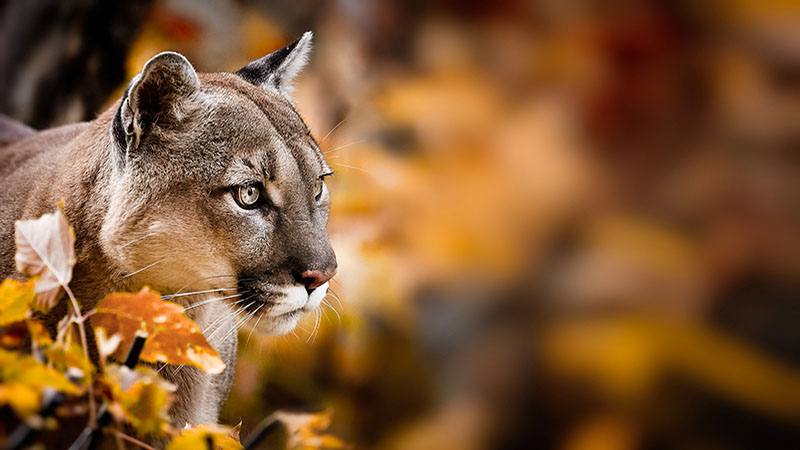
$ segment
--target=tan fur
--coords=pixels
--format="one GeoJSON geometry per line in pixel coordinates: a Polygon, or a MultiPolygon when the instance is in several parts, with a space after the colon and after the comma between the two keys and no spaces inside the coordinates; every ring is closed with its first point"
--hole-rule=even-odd
{"type": "MultiPolygon", "coordinates": [[[[175,426],[214,422],[232,383],[237,343],[234,311],[250,313],[258,309],[260,333],[277,334],[291,328],[302,313],[315,308],[324,292],[298,287],[307,281],[296,274],[315,269],[332,275],[336,262],[325,232],[329,206],[327,197],[315,198],[315,187],[328,169],[317,146],[284,92],[289,88],[269,89],[232,74],[199,74],[178,54],[163,54],[153,59],[131,84],[124,98],[91,122],[45,131],[0,147],[0,278],[15,275],[13,227],[15,220],[35,218],[52,211],[64,200],[64,213],[75,230],[77,261],[71,287],[85,310],[113,291],[136,291],[146,284],[163,294],[218,290],[171,300],[187,306],[242,291],[244,302],[216,301],[187,310],[228,365],[222,374],[211,377],[193,368],[166,366],[160,373],[178,386],[177,399],[170,412],[175,426]],[[237,182],[258,181],[275,202],[256,210],[243,210],[234,200],[237,182]],[[297,299],[298,292],[308,291],[307,300],[297,299]]],[[[310,43],[289,49],[289,55],[301,50],[307,53],[310,43]]],[[[52,312],[53,317],[64,316],[63,302],[52,312]]]]}

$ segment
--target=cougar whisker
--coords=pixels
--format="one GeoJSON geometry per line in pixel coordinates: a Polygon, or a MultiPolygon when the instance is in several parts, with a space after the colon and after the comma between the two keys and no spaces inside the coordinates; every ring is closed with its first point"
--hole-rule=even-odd
{"type": "Polygon", "coordinates": [[[222,288],[205,290],[201,291],[197,291],[185,293],[181,293],[162,295],[162,299],[168,299],[187,296],[203,294],[208,293],[212,293],[229,290],[234,290],[238,288],[233,287],[231,288],[222,288]]]}
{"type": "MultiPolygon", "coordinates": [[[[236,276],[234,275],[218,275],[214,276],[204,277],[202,278],[196,279],[183,285],[176,293],[181,293],[186,287],[195,283],[212,279],[225,278],[236,278],[236,276]]],[[[244,278],[243,280],[239,280],[241,281],[245,281],[244,278]]]]}
{"type": "Polygon", "coordinates": [[[353,113],[351,111],[350,113],[336,124],[319,142],[319,145],[322,145],[329,136],[334,133],[336,129],[337,129],[346,121],[351,117],[353,113]]]}
{"type": "Polygon", "coordinates": [[[245,314],[243,318],[236,322],[232,328],[226,333],[223,339],[225,339],[234,333],[238,332],[238,331],[246,322],[250,320],[254,313],[253,312],[249,312],[246,310],[256,302],[252,302],[246,306],[243,310],[245,314]]]}
{"type": "Polygon", "coordinates": [[[371,172],[365,169],[358,167],[341,163],[333,163],[333,165],[335,165],[343,167],[361,171],[372,176],[371,172]]]}
{"type": "Polygon", "coordinates": [[[314,312],[315,317],[314,326],[310,335],[307,337],[306,342],[307,343],[311,340],[315,338],[317,333],[318,332],[321,320],[320,321],[321,316],[320,311],[319,309],[315,309],[314,312]]]}
{"type": "MultiPolygon", "coordinates": [[[[228,312],[227,314],[222,314],[215,318],[212,322],[207,325],[203,331],[202,331],[204,335],[224,319],[235,316],[236,311],[232,312],[228,312]]],[[[253,297],[247,297],[236,301],[230,305],[235,305],[247,301],[253,297]]]]}
{"type": "MultiPolygon", "coordinates": [[[[246,341],[245,345],[248,345],[253,333],[258,326],[259,323],[264,314],[260,314],[257,319],[255,323],[251,328],[250,332],[246,341]]],[[[254,314],[258,312],[262,307],[266,305],[267,304],[263,303],[262,304],[258,306],[254,312],[254,314]]]]}
{"type": "MultiPolygon", "coordinates": [[[[218,317],[202,331],[204,335],[212,326],[220,321],[225,318],[235,317],[236,313],[235,311],[227,314],[223,314],[218,317]]],[[[210,341],[213,336],[221,329],[224,327],[220,326],[213,331],[210,335],[206,337],[206,341],[210,341]]],[[[177,375],[180,370],[186,365],[181,363],[178,367],[173,370],[173,376],[177,375]]],[[[233,303],[234,304],[244,301],[247,299],[243,299],[233,303]]],[[[157,372],[161,370],[162,368],[167,366],[162,366],[157,372]]]]}
{"type": "MultiPolygon", "coordinates": [[[[230,330],[238,330],[237,324],[241,323],[240,322],[236,322],[226,333],[223,337],[223,339],[229,335],[230,330]]],[[[219,332],[223,327],[220,327],[216,329],[207,337],[207,340],[209,340],[219,332]]],[[[242,309],[245,311],[256,302],[255,301],[251,301],[249,304],[242,309]]],[[[235,312],[234,315],[236,314],[235,312]]]]}
{"type": "Polygon", "coordinates": [[[329,288],[328,293],[327,291],[326,297],[329,295],[334,299],[336,300],[340,307],[344,307],[341,300],[337,292],[336,292],[331,288],[329,288]]]}
{"type": "Polygon", "coordinates": [[[164,261],[164,259],[155,262],[135,271],[118,278],[118,280],[122,280],[130,277],[135,275],[156,265],[164,261]]]}
{"type": "Polygon", "coordinates": [[[150,232],[138,238],[132,240],[120,246],[120,248],[124,248],[131,245],[135,243],[143,240],[149,237],[151,237],[157,234],[156,232],[150,232]]]}
{"type": "Polygon", "coordinates": [[[324,298],[323,299],[321,303],[328,307],[337,317],[340,326],[342,322],[341,317],[337,310],[324,298]]]}
{"type": "Polygon", "coordinates": [[[366,142],[366,140],[365,139],[361,139],[350,143],[335,147],[332,149],[327,150],[321,153],[326,154],[330,153],[349,147],[366,142]]]}
{"type": "Polygon", "coordinates": [[[249,291],[244,291],[239,293],[230,295],[228,296],[218,297],[201,301],[184,307],[184,311],[186,311],[206,304],[218,301],[239,297],[246,293],[249,293],[249,291]]]}

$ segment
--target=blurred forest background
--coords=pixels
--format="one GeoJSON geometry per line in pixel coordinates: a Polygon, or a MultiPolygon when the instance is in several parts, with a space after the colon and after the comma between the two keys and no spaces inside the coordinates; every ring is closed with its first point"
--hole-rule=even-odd
{"type": "Polygon", "coordinates": [[[363,449],[786,449],[800,446],[800,159],[797,152],[800,124],[800,8],[796,2],[776,0],[676,1],[277,0],[265,1],[158,0],[133,2],[8,0],[0,4],[0,110],[39,129],[89,118],[110,105],[147,59],[163,49],[181,52],[201,71],[232,71],[313,29],[316,49],[296,88],[297,105],[337,175],[330,180],[333,206],[329,231],[341,265],[333,287],[337,312],[327,310],[317,331],[312,318],[285,339],[242,335],[236,383],[220,420],[231,425],[243,420],[243,436],[274,409],[333,411],[333,433],[363,449]]]}

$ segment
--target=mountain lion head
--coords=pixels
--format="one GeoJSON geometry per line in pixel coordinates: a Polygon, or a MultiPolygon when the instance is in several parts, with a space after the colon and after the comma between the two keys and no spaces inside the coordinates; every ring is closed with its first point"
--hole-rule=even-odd
{"type": "Polygon", "coordinates": [[[292,79],[304,67],[311,44],[311,33],[306,33],[300,40],[241,68],[237,73],[197,74],[185,57],[168,51],[151,58],[129,85],[116,112],[110,132],[113,140],[108,206],[100,234],[100,245],[116,267],[120,289],[134,289],[147,284],[188,308],[205,302],[228,301],[257,318],[259,332],[275,335],[291,331],[303,313],[319,307],[338,265],[325,229],[331,203],[324,179],[332,174],[318,146],[295,109],[290,96],[292,79]]]}

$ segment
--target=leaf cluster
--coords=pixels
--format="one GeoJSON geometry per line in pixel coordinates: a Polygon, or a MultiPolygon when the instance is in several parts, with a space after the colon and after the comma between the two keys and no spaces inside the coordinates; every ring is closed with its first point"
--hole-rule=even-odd
{"type": "MultiPolygon", "coordinates": [[[[15,224],[17,251],[15,257],[18,271],[30,277],[26,280],[7,279],[0,284],[0,407],[9,407],[20,423],[17,429],[4,436],[0,428],[0,446],[17,449],[34,443],[42,429],[57,429],[63,420],[88,416],[87,426],[72,447],[89,448],[104,434],[110,436],[121,449],[127,443],[152,449],[145,441],[167,442],[167,450],[209,448],[226,450],[242,448],[239,439],[239,426],[233,428],[214,424],[198,424],[178,430],[170,424],[168,413],[176,387],[164,379],[151,366],[159,364],[190,365],[213,375],[225,370],[225,364],[205,338],[197,324],[185,316],[182,306],[162,300],[160,294],[145,287],[137,293],[113,293],[98,302],[94,309],[83,312],[69,287],[75,262],[74,234],[60,210],[35,220],[19,221],[15,224]],[[66,295],[70,308],[53,331],[37,318],[52,310],[66,295]],[[97,357],[91,359],[89,351],[90,337],[96,345],[97,357]],[[93,336],[87,336],[87,321],[91,326],[93,336]],[[137,365],[141,360],[153,365],[137,365]]],[[[273,418],[285,427],[287,447],[295,449],[347,448],[345,444],[324,432],[330,424],[330,413],[302,414],[281,413],[273,418]]]]}
{"type": "Polygon", "coordinates": [[[60,210],[35,220],[17,221],[15,228],[17,251],[15,258],[18,271],[30,277],[26,280],[6,279],[0,286],[0,405],[9,407],[20,423],[22,432],[0,436],[0,443],[10,448],[35,443],[37,433],[46,427],[57,428],[61,420],[88,415],[87,430],[111,435],[122,446],[123,441],[149,448],[143,441],[156,439],[169,440],[171,447],[181,448],[182,443],[197,435],[210,436],[215,448],[242,448],[224,426],[176,431],[169,422],[168,412],[176,388],[162,378],[151,367],[136,366],[137,361],[192,365],[211,374],[220,373],[226,366],[194,322],[185,316],[180,306],[163,301],[159,294],[145,287],[139,293],[114,293],[101,300],[94,309],[83,313],[69,287],[75,262],[74,233],[60,210]],[[67,314],[52,331],[39,318],[66,297],[71,305],[67,314]],[[144,339],[144,345],[135,361],[119,364],[137,339],[144,339]],[[90,338],[96,342],[99,356],[92,359],[89,352],[90,338]],[[87,337],[87,329],[91,329],[95,335],[87,337]],[[103,414],[111,418],[104,421],[103,414]]]}

